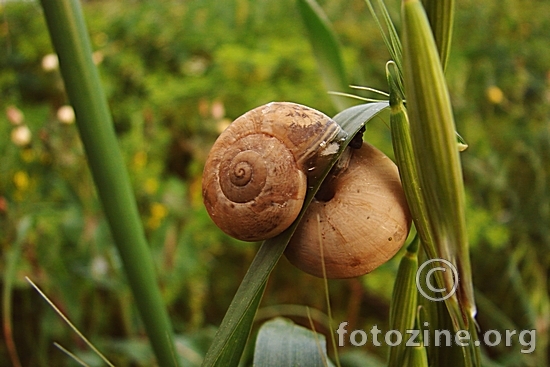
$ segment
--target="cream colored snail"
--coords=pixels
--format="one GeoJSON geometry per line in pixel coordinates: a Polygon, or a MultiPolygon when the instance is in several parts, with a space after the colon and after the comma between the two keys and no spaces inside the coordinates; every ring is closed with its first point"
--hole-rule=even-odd
{"type": "MultiPolygon", "coordinates": [[[[247,241],[258,241],[273,237],[288,228],[297,217],[302,207],[309,181],[324,170],[331,156],[337,152],[346,135],[337,123],[320,112],[305,106],[286,102],[274,102],[256,108],[239,117],[221,134],[211,150],[204,168],[202,188],[205,206],[214,223],[230,236],[247,241]]],[[[396,165],[378,149],[364,143],[360,149],[347,149],[329,175],[305,214],[285,252],[291,263],[310,274],[322,277],[321,244],[328,278],[346,278],[359,276],[371,271],[392,257],[404,243],[410,228],[411,220],[396,165]]]]}

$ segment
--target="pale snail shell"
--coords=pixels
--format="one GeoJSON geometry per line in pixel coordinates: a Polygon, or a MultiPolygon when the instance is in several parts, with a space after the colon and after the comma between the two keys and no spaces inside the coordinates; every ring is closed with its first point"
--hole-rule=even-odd
{"type": "MultiPolygon", "coordinates": [[[[271,238],[288,228],[297,217],[303,204],[308,184],[308,179],[323,171],[331,155],[337,152],[346,134],[335,121],[320,112],[305,106],[286,102],[273,102],[250,111],[238,118],[219,136],[206,161],[203,176],[203,197],[207,211],[218,227],[231,236],[246,241],[256,241],[271,238]]],[[[322,276],[318,237],[322,238],[327,278],[346,278],[365,274],[393,256],[404,243],[410,227],[410,217],[395,163],[373,147],[365,144],[359,151],[352,150],[349,165],[332,180],[330,189],[336,190],[332,199],[324,201],[314,200],[302,220],[285,253],[294,265],[313,275],[322,276]],[[316,224],[318,212],[321,228],[316,224]]]]}
{"type": "Polygon", "coordinates": [[[334,195],[330,200],[320,200],[316,198],[312,201],[285,251],[286,258],[296,266],[306,272],[319,277],[323,276],[321,257],[322,252],[328,278],[347,278],[359,276],[370,272],[393,257],[405,242],[410,229],[411,218],[396,165],[383,152],[364,142],[360,149],[352,149],[349,166],[331,182],[328,182],[334,195]]]}

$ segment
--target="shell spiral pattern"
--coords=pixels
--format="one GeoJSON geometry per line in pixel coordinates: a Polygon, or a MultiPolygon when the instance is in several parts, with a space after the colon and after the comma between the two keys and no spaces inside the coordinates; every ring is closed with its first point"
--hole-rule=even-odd
{"type": "Polygon", "coordinates": [[[286,102],[274,102],[256,108],[239,117],[219,136],[208,157],[204,168],[202,189],[205,206],[213,221],[225,232],[233,237],[247,241],[257,241],[273,237],[283,231],[295,220],[301,209],[306,193],[308,177],[322,171],[330,155],[338,151],[340,142],[346,135],[336,122],[318,111],[298,104],[286,102]]]}

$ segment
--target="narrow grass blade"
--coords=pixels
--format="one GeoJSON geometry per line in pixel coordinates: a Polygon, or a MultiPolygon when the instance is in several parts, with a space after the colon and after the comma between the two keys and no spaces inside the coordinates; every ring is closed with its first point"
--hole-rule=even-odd
{"type": "MultiPolygon", "coordinates": [[[[460,275],[458,294],[446,300],[455,328],[468,325],[476,313],[472,284],[464,210],[464,192],[461,169],[456,140],[454,120],[450,100],[436,46],[426,15],[419,0],[405,0],[403,4],[404,48],[404,75],[408,112],[410,120],[411,135],[419,179],[438,256],[451,261],[457,268],[460,275]]],[[[452,275],[448,272],[444,274],[448,291],[452,288],[453,282],[452,275]]]]}
{"type": "Polygon", "coordinates": [[[347,134],[345,141],[341,145],[340,150],[333,158],[332,162],[308,191],[301,213],[293,224],[289,228],[279,235],[263,242],[251,265],[239,287],[210,347],[203,362],[203,366],[219,366],[230,367],[238,364],[247,337],[251,329],[254,316],[256,312],[266,283],[271,272],[283,253],[299,222],[330,169],[337,160],[356,133],[364,126],[366,122],[373,118],[389,104],[386,103],[375,103],[355,106],[343,111],[333,118],[340,125],[347,134]]]}
{"type": "Polygon", "coordinates": [[[394,61],[397,68],[397,77],[394,81],[403,95],[404,93],[402,58],[402,47],[400,39],[386,7],[382,0],[376,0],[377,6],[380,10],[385,25],[385,29],[379,18],[371,0],[366,0],[366,3],[379,28],[384,41],[392,59],[394,61]]]}
{"type": "Polygon", "coordinates": [[[59,309],[42,291],[30,278],[26,277],[26,279],[31,285],[40,295],[52,308],[69,326],[90,349],[92,349],[109,367],[114,367],[114,365],[93,345],[63,313],[59,309]]]}
{"type": "MultiPolygon", "coordinates": [[[[324,82],[329,91],[343,92],[348,89],[348,81],[341,53],[341,47],[323,10],[314,0],[297,0],[297,5],[311,45],[324,82]]],[[[349,99],[334,95],[330,97],[339,111],[352,105],[349,99]]]]}
{"type": "MultiPolygon", "coordinates": [[[[408,247],[406,252],[401,260],[394,285],[390,308],[390,329],[399,331],[404,336],[408,335],[406,331],[414,328],[417,311],[417,302],[418,292],[416,288],[416,273],[418,269],[418,259],[417,254],[419,246],[419,239],[417,236],[408,247]]],[[[390,347],[390,351],[388,363],[388,367],[400,367],[404,365],[405,357],[407,353],[406,349],[410,349],[410,347],[406,347],[406,343],[400,343],[390,347]]]]}
{"type": "Polygon", "coordinates": [[[85,367],[89,367],[89,365],[85,363],[82,359],[79,358],[71,352],[58,343],[54,343],[54,347],[55,346],[61,351],[80,365],[85,367]]]}
{"type": "Polygon", "coordinates": [[[451,46],[453,25],[454,21],[454,16],[455,0],[422,0],[423,5],[430,23],[439,54],[443,70],[445,70],[451,46]]]}
{"type": "Polygon", "coordinates": [[[177,366],[179,363],[174,351],[172,329],[156,280],[152,259],[145,237],[128,175],[117,141],[106,99],[97,70],[92,60],[92,51],[79,0],[60,0],[56,1],[42,0],[42,5],[53,45],[58,55],[60,67],[69,99],[75,111],[77,124],[97,190],[116,245],[120,254],[135,301],[159,364],[163,366],[177,366]]]}

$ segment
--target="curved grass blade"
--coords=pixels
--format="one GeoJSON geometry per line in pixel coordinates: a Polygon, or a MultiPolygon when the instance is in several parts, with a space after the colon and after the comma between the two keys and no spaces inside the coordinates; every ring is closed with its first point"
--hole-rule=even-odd
{"type": "Polygon", "coordinates": [[[97,191],[125,270],[129,284],[133,293],[135,302],[159,365],[166,366],[178,366],[179,362],[175,354],[171,324],[156,279],[153,261],[149,249],[124,161],[119,148],[105,94],[101,85],[98,71],[92,60],[92,49],[79,0],[41,0],[42,6],[53,45],[58,55],[60,67],[68,97],[75,111],[77,124],[97,191]]]}
{"type": "Polygon", "coordinates": [[[252,326],[253,321],[267,281],[270,274],[283,253],[295,230],[322,182],[356,133],[371,119],[389,105],[385,102],[354,106],[341,112],[333,118],[343,129],[348,134],[340,148],[339,152],[335,155],[327,168],[307,192],[305,202],[297,219],[287,230],[275,237],[264,241],[244,277],[215,336],[214,340],[203,361],[203,366],[237,366],[252,326]]]}
{"type": "MultiPolygon", "coordinates": [[[[314,0],[298,0],[297,5],[311,45],[315,57],[327,90],[341,92],[348,89],[348,81],[341,53],[341,47],[323,10],[314,0]]],[[[349,99],[340,96],[332,95],[331,100],[338,110],[342,110],[352,105],[349,99]]]]}

